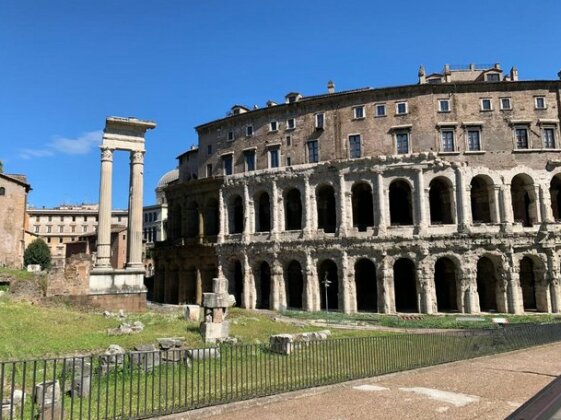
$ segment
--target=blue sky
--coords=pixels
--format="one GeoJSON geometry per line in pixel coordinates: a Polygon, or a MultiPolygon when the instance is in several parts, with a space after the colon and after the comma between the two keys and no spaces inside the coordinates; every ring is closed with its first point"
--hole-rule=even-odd
{"type": "MultiPolygon", "coordinates": [[[[145,169],[145,205],[154,202],[154,189],[160,176],[176,165],[175,157],[196,142],[195,125],[223,117],[233,103],[263,106],[268,99],[280,101],[288,91],[298,91],[305,95],[324,93],[328,79],[335,80],[337,91],[367,86],[377,87],[415,83],[418,66],[423,63],[429,72],[440,70],[445,63],[458,64],[500,62],[505,70],[517,65],[521,79],[554,79],[561,68],[561,4],[558,0],[494,2],[488,0],[415,2],[405,1],[273,1],[103,0],[0,0],[0,158],[7,173],[26,173],[33,188],[29,202],[36,206],[53,206],[62,203],[97,202],[99,179],[99,152],[97,148],[106,115],[134,116],[155,121],[159,127],[148,133],[145,169]]],[[[114,206],[124,208],[127,202],[128,156],[119,152],[114,165],[114,206]]]]}

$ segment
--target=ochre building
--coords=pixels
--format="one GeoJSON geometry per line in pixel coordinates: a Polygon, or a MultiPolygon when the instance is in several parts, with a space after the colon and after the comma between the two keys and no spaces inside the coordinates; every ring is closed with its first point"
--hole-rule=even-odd
{"type": "Polygon", "coordinates": [[[200,302],[202,292],[210,290],[212,276],[226,276],[240,306],[248,308],[296,308],[314,312],[327,306],[347,313],[366,311],[387,313],[404,312],[561,312],[561,243],[561,147],[559,131],[561,80],[520,81],[516,68],[505,74],[498,65],[462,67],[445,66],[441,73],[426,74],[421,67],[418,84],[384,88],[367,88],[338,92],[330,81],[327,94],[305,97],[298,93],[289,93],[282,104],[269,101],[264,108],[233,107],[229,116],[198,126],[199,147],[179,156],[179,179],[166,187],[168,206],[168,239],[156,246],[155,300],[168,303],[200,302]]]}

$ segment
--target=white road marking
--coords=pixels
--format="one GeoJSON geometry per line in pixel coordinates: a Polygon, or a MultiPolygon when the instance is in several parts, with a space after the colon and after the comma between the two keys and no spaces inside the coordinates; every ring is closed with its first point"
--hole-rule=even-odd
{"type": "Polygon", "coordinates": [[[471,403],[478,402],[480,397],[458,393],[451,392],[428,388],[420,387],[415,387],[413,388],[399,388],[399,390],[406,392],[411,392],[428,397],[428,398],[451,404],[457,407],[461,407],[471,403]]]}
{"type": "Polygon", "coordinates": [[[388,390],[388,388],[380,386],[368,384],[363,384],[365,385],[361,385],[353,387],[353,389],[361,391],[370,391],[368,392],[377,391],[381,391],[388,390]]]}

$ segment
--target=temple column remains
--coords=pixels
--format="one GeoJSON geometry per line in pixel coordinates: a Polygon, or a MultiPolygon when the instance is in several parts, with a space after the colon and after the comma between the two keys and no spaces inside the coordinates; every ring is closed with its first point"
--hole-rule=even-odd
{"type": "Polygon", "coordinates": [[[97,268],[111,268],[110,254],[111,248],[111,224],[112,202],[112,177],[113,149],[106,147],[101,147],[101,164],[100,191],[99,212],[97,234],[97,256],[95,266],[97,268]]]}
{"type": "Polygon", "coordinates": [[[131,180],[129,202],[128,250],[127,269],[143,269],[142,252],[142,242],[143,188],[143,176],[144,152],[140,151],[134,151],[130,153],[131,180]]]}

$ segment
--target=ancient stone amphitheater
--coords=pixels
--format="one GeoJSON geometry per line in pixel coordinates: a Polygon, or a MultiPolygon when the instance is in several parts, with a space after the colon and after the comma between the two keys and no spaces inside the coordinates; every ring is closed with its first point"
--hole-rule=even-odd
{"type": "Polygon", "coordinates": [[[199,146],[179,156],[179,178],[165,189],[169,205],[168,239],[156,247],[155,300],[168,303],[200,302],[202,293],[210,290],[212,277],[226,276],[239,305],[248,308],[298,308],[312,312],[327,307],[349,313],[357,311],[390,312],[561,312],[561,245],[558,238],[561,230],[561,150],[559,131],[561,80],[519,81],[516,68],[506,74],[496,65],[445,66],[441,73],[426,74],[421,66],[418,84],[383,88],[366,88],[337,92],[330,81],[327,93],[310,97],[290,92],[283,103],[268,102],[263,108],[235,105],[227,117],[198,126],[199,146]]]}

